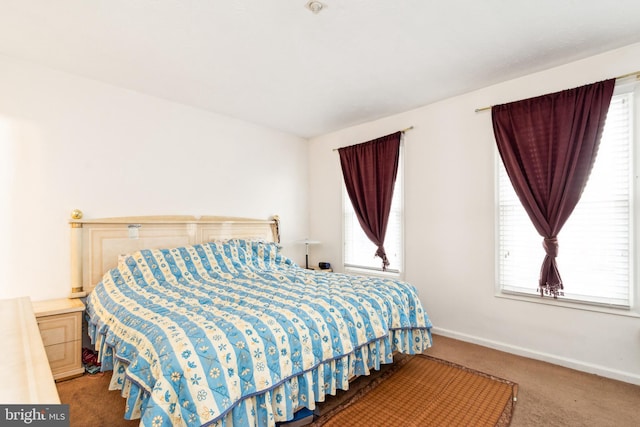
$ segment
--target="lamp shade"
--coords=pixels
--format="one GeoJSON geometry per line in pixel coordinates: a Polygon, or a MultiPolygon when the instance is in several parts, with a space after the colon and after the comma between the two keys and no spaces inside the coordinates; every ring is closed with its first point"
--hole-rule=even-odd
{"type": "Polygon", "coordinates": [[[304,239],[299,242],[305,244],[305,268],[309,269],[309,245],[320,244],[321,242],[316,240],[308,239],[310,238],[306,238],[304,239]]]}
{"type": "Polygon", "coordinates": [[[314,240],[306,238],[300,242],[306,245],[320,244],[321,242],[317,240],[314,240]]]}

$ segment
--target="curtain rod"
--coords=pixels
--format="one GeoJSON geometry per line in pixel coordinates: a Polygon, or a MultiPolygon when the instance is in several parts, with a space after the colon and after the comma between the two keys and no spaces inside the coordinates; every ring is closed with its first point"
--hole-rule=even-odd
{"type": "MultiPolygon", "coordinates": [[[[414,127],[415,126],[411,126],[409,127],[401,130],[399,131],[403,133],[405,132],[413,129],[414,127]]],[[[335,148],[331,151],[338,151],[339,149],[340,148],[335,148]]],[[[340,147],[343,148],[345,147],[340,147]]]]}
{"type": "MultiPolygon", "coordinates": [[[[640,79],[640,71],[636,71],[619,76],[615,77],[616,80],[622,79],[628,77],[634,76],[635,75],[637,79],[640,79]]],[[[488,107],[476,108],[475,111],[476,113],[488,110],[489,110],[494,106],[486,106],[488,107]]]]}

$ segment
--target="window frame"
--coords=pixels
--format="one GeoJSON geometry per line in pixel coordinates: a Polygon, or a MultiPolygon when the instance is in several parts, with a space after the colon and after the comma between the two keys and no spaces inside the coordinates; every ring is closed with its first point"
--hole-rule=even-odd
{"type": "MultiPolygon", "coordinates": [[[[629,261],[630,274],[629,289],[630,293],[629,306],[615,306],[589,301],[559,297],[558,299],[548,296],[542,297],[538,294],[526,293],[503,289],[500,280],[500,168],[503,167],[499,152],[494,143],[494,219],[495,223],[494,250],[495,271],[494,286],[494,296],[509,299],[581,310],[591,311],[640,318],[640,287],[638,269],[640,262],[640,236],[638,230],[640,223],[640,180],[640,82],[634,77],[617,81],[613,96],[631,91],[633,100],[631,115],[632,130],[631,155],[632,159],[631,172],[631,194],[630,207],[631,213],[629,229],[629,235],[633,252],[629,261]]],[[[541,248],[540,255],[540,263],[542,263],[544,253],[541,248]]]]}
{"type": "MultiPolygon", "coordinates": [[[[404,278],[405,266],[405,208],[404,204],[405,196],[405,189],[404,172],[405,168],[404,155],[404,134],[400,139],[399,162],[394,191],[394,199],[397,194],[399,198],[400,224],[398,237],[400,241],[399,248],[399,255],[400,261],[397,268],[392,265],[385,271],[380,267],[374,267],[352,264],[348,264],[346,258],[347,254],[346,245],[347,245],[345,216],[346,210],[346,203],[350,203],[346,190],[344,179],[341,179],[342,197],[341,215],[342,231],[342,264],[345,272],[366,275],[379,276],[400,279],[404,278]],[[398,185],[400,190],[398,193],[398,185]]],[[[380,260],[376,257],[376,262],[380,260]]],[[[372,252],[375,252],[375,246],[372,252]]]]}

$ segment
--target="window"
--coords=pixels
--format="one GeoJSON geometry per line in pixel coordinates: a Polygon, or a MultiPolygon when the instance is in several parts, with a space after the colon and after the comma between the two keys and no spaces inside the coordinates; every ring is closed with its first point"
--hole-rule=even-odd
{"type": "MultiPolygon", "coordinates": [[[[560,299],[577,302],[625,308],[633,307],[634,291],[635,244],[633,215],[634,207],[634,101],[638,91],[632,86],[617,85],[608,113],[596,161],[581,199],[558,236],[559,244],[558,266],[564,285],[564,296],[560,299]]],[[[538,277],[544,254],[542,247],[543,238],[539,236],[518,199],[508,178],[501,160],[497,154],[498,174],[497,187],[497,252],[498,287],[503,293],[537,295],[538,277]]]]}
{"type": "MultiPolygon", "coordinates": [[[[382,272],[382,260],[374,255],[377,249],[365,234],[355,214],[351,201],[343,183],[343,228],[344,260],[345,268],[377,272],[382,272]]],[[[386,272],[398,275],[403,271],[403,188],[403,143],[400,144],[400,151],[399,164],[384,245],[389,262],[386,272]]]]}

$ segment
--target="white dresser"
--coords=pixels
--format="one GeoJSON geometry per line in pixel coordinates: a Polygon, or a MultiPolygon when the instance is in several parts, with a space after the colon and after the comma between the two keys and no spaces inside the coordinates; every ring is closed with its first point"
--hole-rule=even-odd
{"type": "Polygon", "coordinates": [[[0,376],[4,385],[0,389],[0,404],[59,404],[60,401],[30,299],[26,297],[0,300],[0,339],[3,349],[0,353],[0,376]]]}

